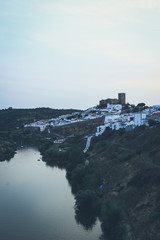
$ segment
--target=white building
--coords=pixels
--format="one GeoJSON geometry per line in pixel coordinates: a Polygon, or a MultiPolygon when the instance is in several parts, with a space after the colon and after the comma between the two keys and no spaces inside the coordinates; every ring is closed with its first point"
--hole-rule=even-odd
{"type": "Polygon", "coordinates": [[[118,111],[118,113],[121,113],[122,107],[122,105],[120,104],[115,104],[117,105],[113,104],[109,104],[108,102],[106,110],[110,113],[113,112],[118,111]]]}
{"type": "Polygon", "coordinates": [[[119,130],[121,126],[120,122],[114,122],[116,123],[112,123],[111,126],[112,130],[119,130]]]}
{"type": "Polygon", "coordinates": [[[134,126],[140,126],[144,124],[145,124],[146,114],[147,113],[138,112],[140,113],[134,113],[134,126]]]}
{"type": "Polygon", "coordinates": [[[104,123],[106,124],[110,122],[116,122],[120,119],[120,115],[118,114],[109,114],[105,116],[105,120],[104,123]]]}
{"type": "Polygon", "coordinates": [[[122,114],[120,115],[121,121],[128,121],[128,122],[133,120],[134,118],[134,114],[133,113],[130,113],[126,114],[122,114]]]}
{"type": "Polygon", "coordinates": [[[98,136],[103,134],[107,126],[106,125],[102,125],[97,127],[97,131],[95,135],[98,136]]]}

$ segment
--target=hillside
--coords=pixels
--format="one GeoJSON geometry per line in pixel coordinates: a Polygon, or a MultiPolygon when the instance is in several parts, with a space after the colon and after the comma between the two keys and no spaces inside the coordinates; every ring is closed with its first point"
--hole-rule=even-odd
{"type": "MultiPolygon", "coordinates": [[[[117,240],[160,240],[160,191],[159,187],[160,183],[160,127],[158,123],[157,126],[151,127],[140,126],[128,132],[123,129],[117,131],[107,128],[105,132],[101,136],[92,138],[89,150],[83,157],[75,145],[71,145],[68,152],[59,152],[58,147],[63,150],[66,146],[66,143],[55,146],[52,142],[44,146],[42,150],[42,154],[48,165],[56,165],[65,167],[67,171],[67,178],[72,186],[72,190],[75,195],[76,205],[76,216],[83,215],[83,211],[90,213],[93,218],[90,224],[94,224],[94,220],[93,213],[101,219],[103,234],[102,239],[117,240]]],[[[82,124],[76,124],[77,133],[82,133],[81,138],[88,131],[88,127],[89,122],[82,124]]],[[[75,133],[75,126],[71,125],[67,127],[69,132],[75,133]]],[[[82,225],[86,226],[83,218],[78,219],[82,225]]],[[[62,133],[66,127],[61,127],[62,133]]],[[[76,142],[80,148],[81,142],[76,142]]]]}
{"type": "Polygon", "coordinates": [[[120,131],[112,131],[108,128],[102,136],[93,139],[90,150],[87,154],[87,159],[91,162],[95,162],[100,167],[103,178],[103,185],[104,199],[111,199],[116,201],[120,201],[123,206],[123,209],[126,215],[126,223],[128,231],[128,235],[127,239],[151,240],[156,240],[160,239],[160,160],[160,127],[150,128],[145,129],[144,126],[134,129],[136,130],[130,132],[120,131]]]}
{"type": "Polygon", "coordinates": [[[97,126],[102,125],[104,122],[104,116],[100,117],[102,118],[98,118],[81,122],[79,122],[71,124],[58,127],[56,127],[52,129],[50,129],[51,131],[52,132],[60,134],[64,136],[75,135],[73,136],[85,137],[87,135],[94,134],[96,132],[97,126]]]}
{"type": "Polygon", "coordinates": [[[10,109],[0,110],[0,131],[9,131],[14,129],[18,127],[22,128],[24,124],[26,124],[31,122],[36,121],[43,119],[48,119],[57,117],[64,114],[71,114],[71,113],[79,111],[80,110],[68,109],[58,109],[44,108],[26,109],[18,109],[8,108],[10,109]]]}
{"type": "Polygon", "coordinates": [[[74,112],[78,112],[80,110],[68,109],[64,110],[64,109],[39,108],[31,109],[18,109],[8,108],[10,109],[0,110],[0,161],[7,160],[5,159],[10,159],[14,154],[16,148],[14,142],[17,142],[17,144],[21,144],[23,142],[36,144],[42,141],[46,136],[45,134],[43,135],[38,131],[34,129],[30,132],[24,131],[24,124],[29,123],[35,120],[48,119],[57,117],[64,114],[70,114],[74,112]]]}

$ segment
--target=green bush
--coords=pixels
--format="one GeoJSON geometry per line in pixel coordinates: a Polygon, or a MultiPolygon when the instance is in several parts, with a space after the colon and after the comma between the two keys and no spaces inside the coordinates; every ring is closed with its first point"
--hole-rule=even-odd
{"type": "Polygon", "coordinates": [[[102,178],[101,169],[97,166],[98,165],[94,163],[90,163],[87,167],[86,165],[85,172],[85,176],[83,182],[84,182],[83,184],[85,189],[95,189],[99,188],[100,184],[101,186],[103,182],[103,176],[102,178]]]}
{"type": "Polygon", "coordinates": [[[75,191],[79,190],[81,189],[83,185],[83,181],[85,174],[85,165],[83,164],[78,164],[74,170],[73,168],[73,171],[71,173],[71,177],[70,182],[72,186],[74,192],[75,191]]]}
{"type": "Polygon", "coordinates": [[[96,192],[92,190],[82,190],[84,191],[80,191],[76,194],[75,199],[76,201],[75,206],[75,210],[78,211],[82,211],[91,212],[93,213],[97,211],[98,205],[98,201],[96,192]]]}
{"type": "Polygon", "coordinates": [[[78,164],[84,163],[84,155],[82,149],[78,147],[80,146],[77,145],[72,145],[68,150],[66,154],[67,161],[68,163],[66,169],[69,175],[71,172],[77,165],[78,164]]]}
{"type": "Polygon", "coordinates": [[[104,235],[105,238],[111,240],[120,240],[124,239],[125,233],[125,229],[123,224],[124,218],[125,215],[121,206],[116,200],[110,199],[108,199],[103,203],[101,212],[102,224],[102,228],[104,235]]]}
{"type": "Polygon", "coordinates": [[[97,218],[96,214],[92,213],[87,214],[89,213],[88,212],[82,211],[76,211],[75,215],[75,219],[77,223],[82,225],[86,230],[91,230],[96,223],[97,218]]]}
{"type": "Polygon", "coordinates": [[[98,168],[92,163],[91,163],[87,166],[84,165],[86,164],[78,164],[67,176],[68,179],[72,187],[73,194],[82,189],[84,190],[88,189],[93,190],[98,190],[100,185],[102,185],[103,179],[98,168]]]}
{"type": "Polygon", "coordinates": [[[87,174],[84,176],[83,183],[84,189],[90,189],[94,190],[98,188],[98,181],[97,177],[95,173],[89,173],[91,174],[87,174]]]}
{"type": "Polygon", "coordinates": [[[40,145],[39,150],[42,154],[45,154],[43,153],[53,145],[52,141],[46,141],[46,142],[40,145]]]}

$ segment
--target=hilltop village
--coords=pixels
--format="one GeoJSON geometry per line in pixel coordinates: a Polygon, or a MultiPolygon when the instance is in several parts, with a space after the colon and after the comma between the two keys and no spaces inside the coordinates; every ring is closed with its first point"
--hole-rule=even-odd
{"type": "MultiPolygon", "coordinates": [[[[75,109],[61,110],[48,108],[26,109],[8,109],[0,111],[1,128],[0,135],[0,161],[10,160],[19,148],[25,148],[25,146],[38,146],[42,157],[36,160],[46,162],[46,166],[56,166],[66,169],[66,176],[72,188],[72,192],[75,196],[75,206],[82,206],[89,217],[94,215],[89,227],[95,223],[97,217],[99,217],[103,233],[105,238],[101,239],[155,240],[160,240],[160,206],[159,202],[160,192],[159,188],[160,182],[160,105],[150,106],[146,106],[144,102],[136,105],[126,103],[126,93],[119,93],[117,98],[109,98],[100,100],[97,106],[81,111],[75,109]]],[[[80,214],[79,223],[85,227],[84,216],[80,214]]],[[[82,212],[75,209],[75,216],[82,212]]]]}
{"type": "Polygon", "coordinates": [[[155,121],[160,122],[160,105],[155,105],[150,107],[146,107],[144,103],[140,103],[136,106],[132,105],[128,103],[126,105],[126,93],[118,93],[118,99],[113,99],[109,98],[101,101],[99,103],[96,107],[92,107],[84,111],[79,112],[75,112],[72,114],[68,114],[59,116],[59,117],[46,120],[42,120],[33,122],[24,126],[26,128],[34,127],[39,128],[42,133],[46,128],[49,134],[50,132],[50,127],[54,128],[75,123],[91,120],[98,118],[104,118],[104,124],[97,127],[97,132],[96,130],[95,136],[99,136],[104,132],[107,127],[111,128],[113,130],[118,130],[124,127],[128,131],[133,129],[138,126],[144,125],[148,126],[150,121],[155,121]]]}

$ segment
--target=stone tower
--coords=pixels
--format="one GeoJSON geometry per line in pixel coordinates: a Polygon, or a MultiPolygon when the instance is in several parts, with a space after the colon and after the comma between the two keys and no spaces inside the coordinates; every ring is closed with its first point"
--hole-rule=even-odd
{"type": "Polygon", "coordinates": [[[125,100],[126,96],[125,95],[127,94],[123,93],[118,93],[118,96],[119,104],[125,105],[125,100]]]}

